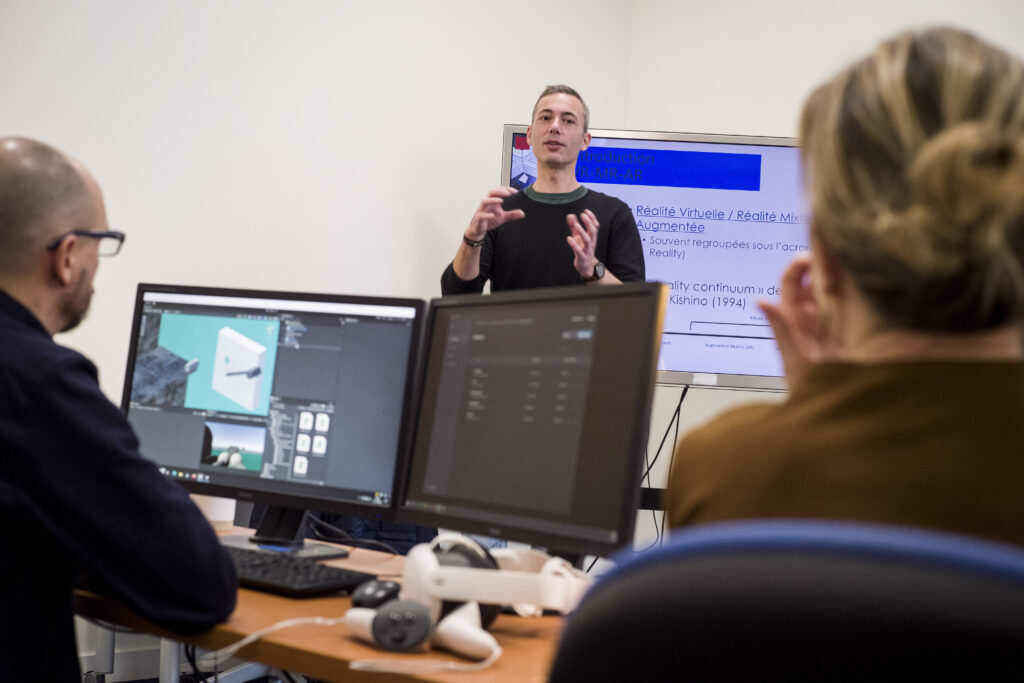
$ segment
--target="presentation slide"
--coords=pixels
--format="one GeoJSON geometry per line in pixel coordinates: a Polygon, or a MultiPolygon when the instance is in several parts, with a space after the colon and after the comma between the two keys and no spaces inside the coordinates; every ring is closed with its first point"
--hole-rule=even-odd
{"type": "MultiPolygon", "coordinates": [[[[769,326],[755,302],[777,299],[780,274],[793,257],[808,250],[808,228],[798,149],[792,141],[746,138],[764,143],[681,140],[682,134],[662,134],[664,139],[605,137],[595,133],[589,148],[580,154],[576,176],[583,185],[623,200],[633,212],[643,243],[647,280],[665,282],[670,290],[659,363],[660,371],[775,377],[782,376],[781,360],[769,326]]],[[[536,164],[524,133],[512,134],[508,183],[523,188],[535,180],[536,164]]],[[[717,384],[716,378],[700,378],[694,383],[717,384]]]]}

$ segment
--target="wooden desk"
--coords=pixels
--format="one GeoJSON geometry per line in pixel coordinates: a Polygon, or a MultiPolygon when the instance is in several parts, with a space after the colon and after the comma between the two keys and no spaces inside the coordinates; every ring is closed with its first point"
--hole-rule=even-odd
{"type": "MultiPolygon", "coordinates": [[[[457,662],[469,661],[439,650],[429,650],[414,654],[404,654],[381,651],[352,638],[346,626],[300,626],[275,632],[241,650],[237,657],[329,681],[361,681],[420,680],[460,682],[545,681],[562,626],[560,617],[521,618],[502,614],[489,629],[504,650],[496,664],[478,673],[444,672],[415,677],[353,671],[348,666],[349,662],[361,659],[399,658],[442,659],[457,662]]],[[[75,609],[78,614],[212,650],[226,646],[255,631],[285,619],[302,616],[338,617],[351,606],[348,597],[292,599],[240,588],[236,610],[228,621],[198,636],[186,637],[169,633],[131,613],[126,607],[109,599],[83,590],[75,591],[75,609]]],[[[355,549],[345,560],[331,560],[330,564],[384,575],[400,575],[404,558],[387,556],[371,550],[355,549]]]]}

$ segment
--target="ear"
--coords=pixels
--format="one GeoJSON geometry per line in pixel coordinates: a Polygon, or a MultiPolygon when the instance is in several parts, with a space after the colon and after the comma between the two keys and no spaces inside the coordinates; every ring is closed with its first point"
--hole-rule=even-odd
{"type": "Polygon", "coordinates": [[[586,150],[589,146],[591,141],[591,132],[585,132],[583,138],[583,144],[580,151],[586,150]]]}
{"type": "Polygon", "coordinates": [[[74,248],[78,240],[78,236],[72,234],[67,236],[60,242],[56,248],[49,252],[51,269],[55,278],[62,286],[69,286],[73,280],[74,275],[75,255],[74,248]]]}
{"type": "Polygon", "coordinates": [[[532,137],[532,123],[527,129],[526,134],[527,140],[532,149],[533,144],[532,137]]]}

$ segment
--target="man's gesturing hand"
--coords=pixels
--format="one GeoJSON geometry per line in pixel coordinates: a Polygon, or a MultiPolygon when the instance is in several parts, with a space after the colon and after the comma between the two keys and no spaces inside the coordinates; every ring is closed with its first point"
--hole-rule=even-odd
{"type": "Polygon", "coordinates": [[[599,223],[594,213],[590,209],[586,209],[578,216],[571,214],[566,217],[571,234],[567,238],[567,242],[574,255],[573,265],[583,278],[592,276],[597,259],[595,255],[599,227],[599,223]]]}
{"type": "Polygon", "coordinates": [[[518,191],[510,187],[504,187],[490,190],[488,195],[480,204],[473,216],[464,236],[471,241],[481,241],[487,232],[494,229],[511,220],[518,220],[525,217],[524,211],[520,209],[507,211],[502,208],[502,204],[505,197],[515,194],[518,191]]]}

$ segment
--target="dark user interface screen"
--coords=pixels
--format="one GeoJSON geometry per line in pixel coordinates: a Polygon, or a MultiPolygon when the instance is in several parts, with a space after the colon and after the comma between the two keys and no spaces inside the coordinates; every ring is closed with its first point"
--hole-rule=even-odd
{"type": "Polygon", "coordinates": [[[655,298],[617,297],[503,303],[493,294],[490,305],[440,306],[433,312],[418,423],[404,508],[449,518],[454,529],[471,520],[474,531],[541,544],[542,537],[573,539],[613,546],[622,541],[623,496],[635,478],[637,430],[643,428],[632,414],[649,390],[655,343],[652,321],[655,298]]]}
{"type": "Polygon", "coordinates": [[[283,494],[307,495],[375,506],[390,506],[417,310],[412,306],[143,291],[126,397],[129,419],[139,436],[143,454],[155,461],[166,476],[187,481],[283,494]]]}

